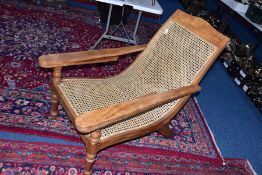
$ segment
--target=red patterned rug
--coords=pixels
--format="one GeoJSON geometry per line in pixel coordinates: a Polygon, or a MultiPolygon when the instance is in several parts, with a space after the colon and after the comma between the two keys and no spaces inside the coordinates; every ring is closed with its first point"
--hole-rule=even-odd
{"type": "MultiPolygon", "coordinates": [[[[196,160],[189,157],[187,158],[179,156],[167,150],[155,151],[145,148],[146,147],[141,148],[130,146],[124,146],[119,145],[105,150],[98,154],[98,158],[94,165],[93,174],[118,175],[156,175],[160,174],[181,175],[253,175],[254,173],[248,162],[246,160],[238,159],[225,159],[226,165],[213,164],[196,160]]],[[[66,174],[70,175],[83,174],[83,169],[85,165],[85,156],[84,147],[78,146],[70,146],[50,144],[2,140],[0,142],[0,175],[21,174],[32,174],[43,175],[52,174],[59,175],[66,174]]]]}
{"type": "MultiPolygon", "coordinates": [[[[0,90],[0,131],[15,132],[63,139],[73,141],[81,141],[76,133],[62,108],[60,108],[58,120],[54,121],[50,119],[50,95],[48,94],[51,74],[51,70],[42,69],[38,67],[37,61],[39,56],[43,54],[85,50],[92,46],[102,33],[103,29],[99,24],[99,18],[95,11],[91,11],[86,9],[68,8],[60,10],[45,6],[38,6],[34,4],[26,3],[26,1],[13,0],[7,1],[0,0],[0,36],[1,40],[0,45],[0,83],[1,81],[0,90]],[[13,89],[8,89],[10,80],[14,80],[13,89]]],[[[189,102],[172,123],[174,131],[178,134],[172,139],[165,139],[161,136],[155,133],[151,135],[125,144],[131,146],[164,149],[173,151],[186,157],[190,156],[200,160],[221,163],[222,159],[205,124],[203,117],[200,113],[195,101],[192,98],[189,102]]],[[[72,76],[105,77],[115,75],[123,70],[131,64],[136,56],[129,56],[121,59],[116,62],[108,64],[100,64],[65,68],[63,72],[63,76],[72,76]]],[[[138,35],[139,43],[146,43],[157,29],[159,26],[154,24],[141,22],[138,31],[138,35]]],[[[104,40],[100,47],[119,47],[126,44],[115,42],[104,40]]],[[[128,32],[131,32],[134,26],[134,21],[130,20],[127,25],[128,32]]],[[[121,31],[117,34],[121,35],[121,31]]]]}
{"type": "MultiPolygon", "coordinates": [[[[40,92],[26,90],[22,90],[0,89],[0,131],[5,131],[12,132],[56,138],[77,142],[81,142],[80,139],[63,109],[60,107],[58,120],[52,120],[50,117],[50,95],[40,92]]],[[[155,149],[164,149],[182,155],[186,157],[190,156],[195,158],[195,159],[217,163],[221,163],[222,159],[219,153],[209,130],[194,98],[191,98],[175,118],[172,122],[172,127],[176,135],[171,139],[167,139],[156,133],[150,135],[124,144],[124,145],[150,148],[155,149]]]]}

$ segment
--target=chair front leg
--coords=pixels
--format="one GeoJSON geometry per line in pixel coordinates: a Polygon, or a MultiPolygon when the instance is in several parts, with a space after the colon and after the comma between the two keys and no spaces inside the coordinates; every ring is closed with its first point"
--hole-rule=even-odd
{"type": "Polygon", "coordinates": [[[101,133],[98,129],[97,131],[95,131],[90,134],[89,143],[90,144],[87,144],[86,148],[87,150],[86,165],[84,173],[86,175],[90,175],[92,174],[92,170],[95,160],[98,149],[98,145],[100,141],[101,133]]]}
{"type": "Polygon", "coordinates": [[[58,115],[58,109],[59,101],[57,96],[55,90],[54,91],[55,86],[59,84],[61,80],[61,73],[62,67],[56,67],[55,69],[54,67],[53,74],[53,80],[51,92],[51,113],[52,119],[56,119],[58,115]]]}

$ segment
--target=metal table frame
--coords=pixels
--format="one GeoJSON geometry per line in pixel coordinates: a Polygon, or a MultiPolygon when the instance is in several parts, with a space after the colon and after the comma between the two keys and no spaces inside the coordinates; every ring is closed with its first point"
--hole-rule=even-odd
{"type": "MultiPolygon", "coordinates": [[[[146,11],[148,12],[162,14],[162,9],[158,3],[156,1],[155,3],[157,3],[158,4],[154,4],[159,6],[157,7],[160,8],[159,12],[146,10],[142,10],[142,6],[138,7],[135,8],[133,5],[134,9],[136,9],[139,11],[138,16],[136,22],[135,28],[131,38],[128,34],[126,30],[122,20],[121,20],[120,24],[116,26],[114,30],[109,34],[109,30],[111,17],[113,5],[119,5],[110,3],[108,15],[107,19],[106,28],[102,35],[101,36],[90,49],[91,50],[95,49],[97,46],[101,41],[101,40],[105,38],[108,39],[124,42],[132,44],[137,45],[136,35],[138,28],[142,12],[142,11],[146,11]],[[117,36],[113,36],[113,34],[121,27],[122,27],[126,36],[126,38],[119,37],[117,36]]],[[[123,6],[122,12],[122,16],[120,17],[123,17],[125,8],[125,6],[121,4],[121,6],[123,6]]],[[[134,4],[126,2],[128,3],[125,5],[131,5],[131,6],[134,4]]],[[[99,0],[97,1],[104,2],[103,0],[99,0]]],[[[139,0],[142,1],[149,1],[147,0],[139,0]]],[[[125,0],[127,1],[129,0],[125,0]]]]}
{"type": "MultiPolygon", "coordinates": [[[[101,41],[101,40],[105,38],[108,39],[124,42],[133,44],[137,45],[136,39],[136,35],[139,24],[142,11],[139,11],[139,12],[136,23],[134,32],[133,33],[132,40],[130,37],[127,32],[125,28],[122,19],[119,25],[110,33],[112,34],[108,34],[109,29],[110,25],[110,21],[111,17],[113,4],[110,4],[108,16],[106,26],[106,28],[103,34],[102,35],[90,49],[93,50],[101,41]],[[112,35],[121,27],[121,25],[127,38],[123,38],[115,36],[112,35]]],[[[124,14],[124,9],[125,7],[123,5],[122,14],[122,18],[124,14]]]]}

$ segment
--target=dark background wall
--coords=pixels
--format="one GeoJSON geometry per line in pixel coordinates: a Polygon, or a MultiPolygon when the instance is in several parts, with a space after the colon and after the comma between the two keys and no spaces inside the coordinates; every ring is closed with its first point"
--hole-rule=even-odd
{"type": "MultiPolygon", "coordinates": [[[[238,15],[236,13],[235,15],[233,14],[230,19],[229,24],[232,31],[232,32],[236,33],[236,34],[242,42],[247,43],[255,43],[258,45],[256,51],[256,56],[257,60],[262,61],[262,32],[260,32],[257,30],[251,25],[238,15]]],[[[215,10],[220,7],[220,3],[219,0],[207,0],[207,7],[210,9],[215,10]]]]}

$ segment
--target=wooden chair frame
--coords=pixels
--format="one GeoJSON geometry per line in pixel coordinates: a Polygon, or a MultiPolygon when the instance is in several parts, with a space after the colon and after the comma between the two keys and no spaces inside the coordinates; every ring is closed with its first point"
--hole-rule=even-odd
{"type": "Polygon", "coordinates": [[[171,137],[173,134],[171,130],[168,126],[171,120],[179,111],[184,105],[189,98],[191,94],[199,91],[200,87],[198,86],[199,82],[229,41],[229,39],[215,30],[205,21],[199,18],[191,16],[179,10],[177,10],[169,19],[176,23],[188,27],[186,28],[218,48],[198,75],[190,86],[175,89],[161,93],[153,93],[131,100],[118,104],[87,112],[79,116],[75,116],[75,114],[66,100],[63,94],[57,86],[61,81],[61,75],[62,67],[74,65],[99,63],[103,62],[116,61],[120,55],[122,55],[142,51],[147,48],[147,45],[135,46],[107,49],[70,53],[44,55],[39,58],[39,66],[46,68],[54,68],[53,72],[52,89],[52,100],[51,117],[56,118],[58,114],[58,106],[59,101],[65,109],[74,126],[78,131],[81,138],[86,146],[87,152],[85,174],[91,174],[93,165],[98,151],[115,144],[144,136],[155,131],[167,137],[171,137]],[[100,139],[101,134],[100,130],[104,127],[124,120],[131,116],[133,116],[167,103],[176,99],[180,99],[178,103],[166,116],[154,123],[146,127],[127,132],[110,137],[102,141],[100,139]],[[90,116],[92,116],[92,120],[90,120],[90,116]]]}

